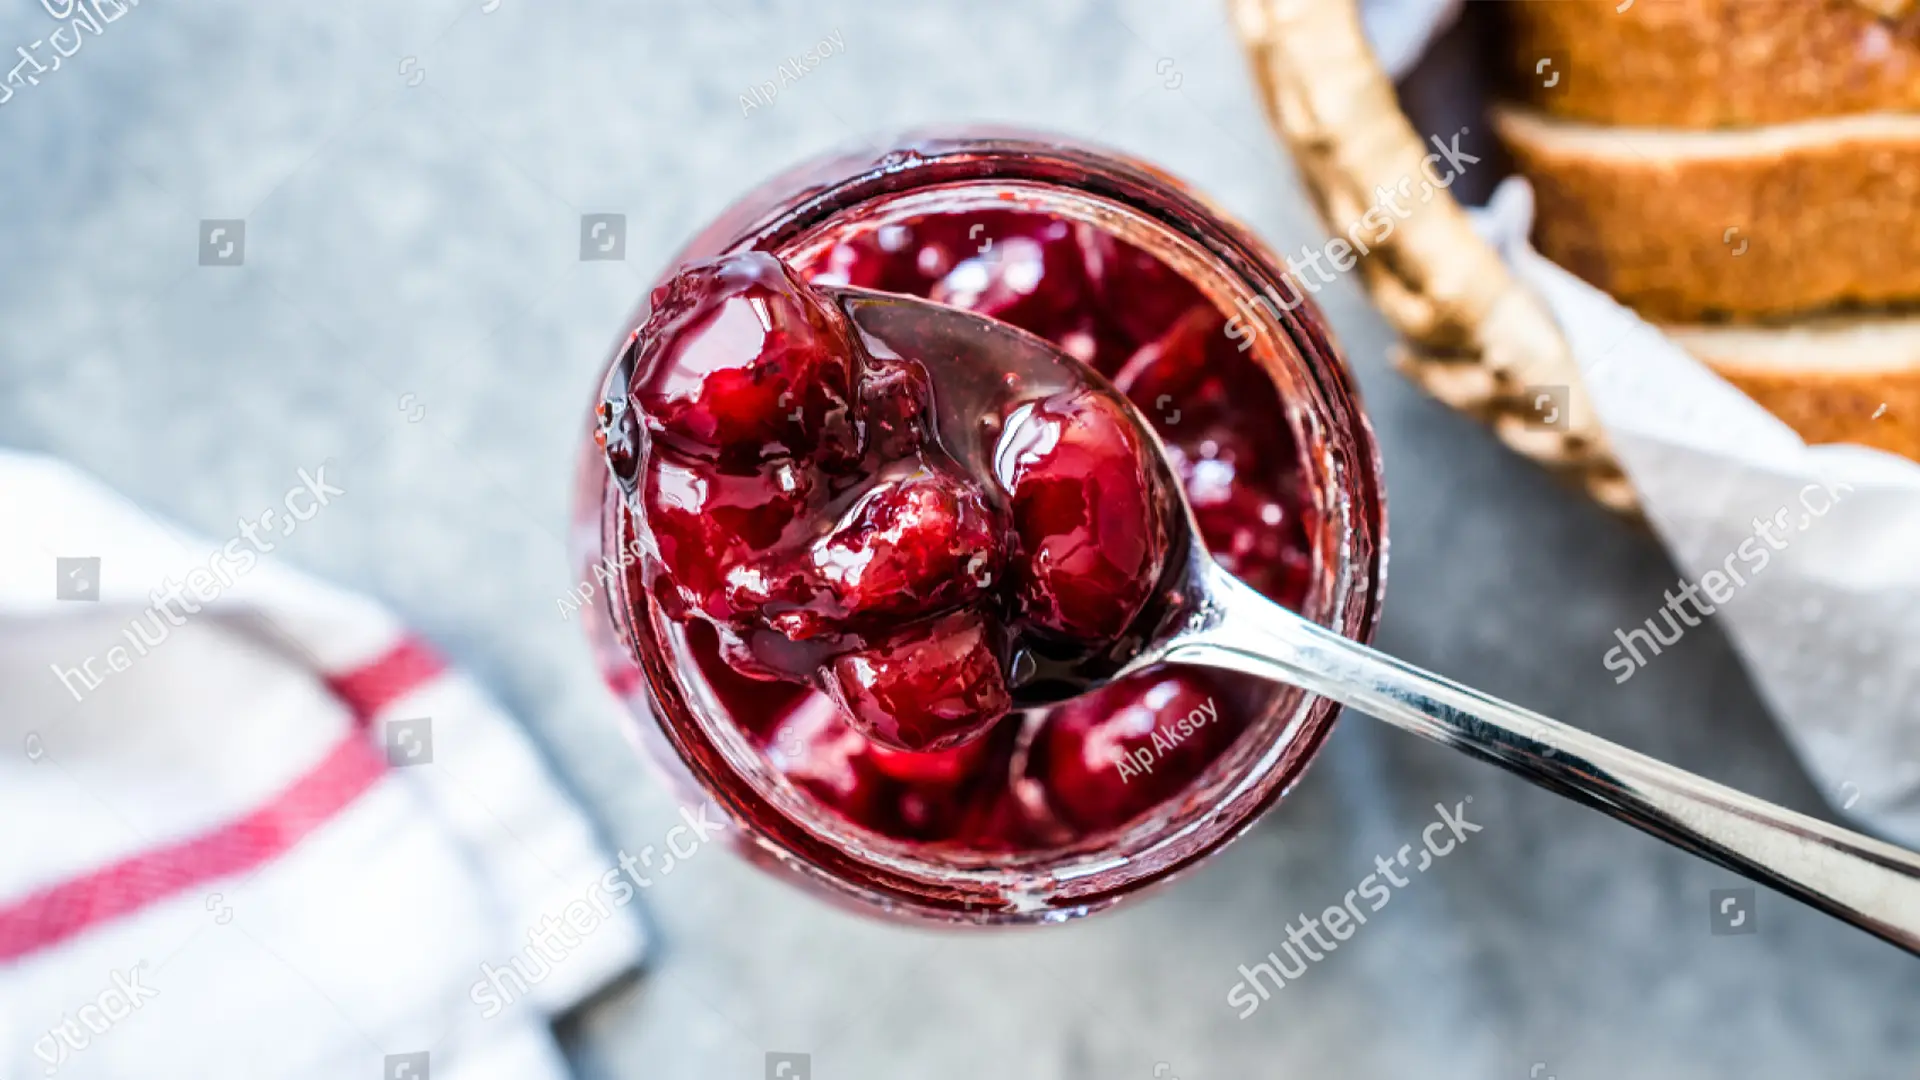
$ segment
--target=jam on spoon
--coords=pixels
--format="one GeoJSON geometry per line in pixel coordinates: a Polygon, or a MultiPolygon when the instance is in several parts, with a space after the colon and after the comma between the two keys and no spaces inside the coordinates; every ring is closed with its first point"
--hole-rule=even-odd
{"type": "Polygon", "coordinates": [[[730,717],[799,790],[848,819],[895,837],[987,850],[1027,849],[1118,826],[1179,795],[1272,700],[1271,692],[1230,676],[1174,667],[1107,688],[1092,705],[1018,710],[1071,690],[1040,691],[1045,670],[1106,644],[1140,612],[1165,559],[1162,510],[1144,473],[1156,460],[1113,389],[1051,359],[1009,381],[1000,358],[967,341],[909,341],[915,330],[878,296],[833,287],[850,283],[940,299],[1046,336],[1074,358],[1091,358],[1141,405],[1154,404],[1178,474],[1219,556],[1283,602],[1300,603],[1310,568],[1294,450],[1272,385],[1224,334],[1219,310],[1151,256],[1084,226],[1025,211],[935,215],[850,233],[787,266],[760,253],[693,267],[655,293],[651,317],[628,348],[626,389],[605,424],[608,454],[660,569],[634,584],[685,630],[682,646],[730,717]],[[1203,738],[1141,724],[1178,689],[1219,714],[1203,738]],[[1110,756],[1134,738],[1157,758],[1148,771],[1110,756]]]}
{"type": "Polygon", "coordinates": [[[949,750],[978,738],[1013,709],[1012,684],[1051,660],[1105,649],[1121,637],[1144,608],[1167,560],[1166,503],[1152,475],[1157,453],[1115,390],[1044,346],[1021,353],[1031,362],[1010,367],[996,337],[1019,332],[976,316],[958,330],[921,325],[916,306],[883,295],[815,290],[770,254],[751,252],[688,268],[668,285],[639,336],[630,395],[649,447],[634,478],[664,569],[654,590],[680,616],[706,619],[743,673],[813,685],[831,697],[858,734],[887,749],[922,753],[949,750]]]}

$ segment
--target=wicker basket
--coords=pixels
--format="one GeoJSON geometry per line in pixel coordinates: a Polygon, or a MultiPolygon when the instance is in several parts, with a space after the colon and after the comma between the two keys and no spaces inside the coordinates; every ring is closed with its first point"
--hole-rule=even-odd
{"type": "MultiPolygon", "coordinates": [[[[1368,289],[1385,318],[1407,339],[1394,353],[1397,366],[1436,398],[1489,424],[1505,444],[1584,488],[1604,506],[1632,515],[1637,499],[1608,446],[1568,345],[1546,306],[1510,274],[1498,253],[1475,233],[1464,210],[1442,189],[1403,220],[1379,229],[1358,262],[1368,289]],[[1565,417],[1542,423],[1538,387],[1566,387],[1565,417]]],[[[1233,22],[1247,49],[1269,121],[1288,145],[1324,220],[1341,235],[1367,214],[1379,186],[1394,187],[1404,177],[1418,177],[1427,147],[1399,107],[1392,84],[1364,38],[1357,0],[1229,0],[1233,22]]]]}

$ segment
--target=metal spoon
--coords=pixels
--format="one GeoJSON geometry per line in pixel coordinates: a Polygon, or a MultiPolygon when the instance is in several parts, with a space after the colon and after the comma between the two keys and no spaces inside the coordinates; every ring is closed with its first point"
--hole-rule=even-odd
{"type": "MultiPolygon", "coordinates": [[[[1156,450],[1175,548],[1161,592],[1124,640],[1096,655],[1025,657],[1013,690],[1021,705],[1034,706],[1061,700],[1155,665],[1177,663],[1221,668],[1300,687],[1502,768],[1849,922],[1920,955],[1920,855],[1749,796],[1429,672],[1337,635],[1265,598],[1219,566],[1205,548],[1197,523],[1152,426],[1131,406],[1128,415],[1156,450]]],[[[840,289],[843,307],[875,344],[891,341],[923,356],[944,346],[993,356],[1001,370],[1071,371],[1101,387],[1107,383],[1048,342],[989,319],[927,301],[840,289]]]]}

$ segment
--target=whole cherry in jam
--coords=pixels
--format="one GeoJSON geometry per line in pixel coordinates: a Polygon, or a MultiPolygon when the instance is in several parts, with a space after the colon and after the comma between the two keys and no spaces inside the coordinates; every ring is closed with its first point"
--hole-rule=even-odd
{"type": "Polygon", "coordinates": [[[1006,684],[1004,631],[976,611],[962,610],[946,614],[932,623],[907,627],[884,638],[877,644],[843,654],[832,662],[829,691],[859,728],[880,744],[914,751],[943,751],[972,739],[1009,711],[1013,701],[1006,684]]]}
{"type": "Polygon", "coordinates": [[[881,823],[889,790],[872,744],[850,726],[831,701],[814,694],[787,713],[768,735],[766,750],[769,760],[795,785],[825,805],[854,820],[881,823]]]}
{"type": "Polygon", "coordinates": [[[660,574],[648,585],[674,618],[711,624],[721,654],[751,676],[810,683],[836,702],[858,735],[895,750],[938,753],[977,739],[1010,711],[1017,659],[1040,637],[1048,650],[1101,648],[1126,631],[1157,583],[1167,555],[1166,514],[1150,443],[1115,392],[1059,356],[997,359],[983,321],[949,311],[812,288],[770,254],[750,251],[689,267],[656,293],[653,315],[635,335],[626,405],[642,430],[635,486],[643,525],[652,533],[660,574]]]}
{"type": "Polygon", "coordinates": [[[904,476],[880,481],[868,488],[832,532],[809,550],[811,562],[829,588],[837,610],[849,617],[905,616],[971,602],[988,592],[1003,572],[1003,519],[979,487],[942,471],[920,468],[904,476]]]}
{"type": "Polygon", "coordinates": [[[753,462],[779,457],[822,456],[847,452],[853,437],[849,414],[854,378],[849,328],[826,298],[795,279],[779,261],[765,256],[722,260],[687,269],[655,292],[630,393],[655,440],[693,459],[753,462]]]}
{"type": "MultiPolygon", "coordinates": [[[[796,262],[804,276],[819,282],[860,286],[934,298],[991,316],[1038,335],[1110,377],[1155,427],[1175,461],[1209,549],[1228,568],[1278,603],[1297,607],[1304,601],[1312,570],[1301,463],[1275,384],[1240,346],[1248,339],[1230,334],[1220,309],[1165,261],[1094,226],[1031,211],[998,209],[925,214],[849,230],[796,262]],[[1047,254],[1040,260],[988,257],[1015,240],[1027,240],[1047,254]],[[964,276],[950,277],[962,264],[972,264],[964,276]]],[[[1013,255],[1034,250],[1019,243],[1013,255]]]]}
{"type": "Polygon", "coordinates": [[[1094,421],[1079,430],[1073,413],[1105,404],[980,392],[950,369],[870,348],[831,291],[841,285],[942,300],[1032,332],[1110,377],[1157,429],[1214,557],[1251,585],[1289,607],[1303,602],[1312,568],[1301,466],[1275,385],[1226,333],[1222,313],[1166,263],[1089,225],[1013,208],[900,217],[845,230],[785,265],[767,256],[695,267],[656,293],[653,320],[633,342],[627,437],[608,424],[608,455],[653,538],[664,572],[635,582],[686,628],[685,646],[725,712],[795,787],[832,812],[886,836],[978,852],[1020,852],[1123,826],[1188,788],[1270,702],[1270,691],[1224,673],[1184,668],[1140,675],[1065,705],[988,721],[1007,682],[1010,636],[1102,633],[1129,618],[1128,581],[1150,578],[1153,549],[1100,529],[1099,509],[1129,502],[1126,469],[1101,481],[1097,463],[1121,461],[1130,432],[1094,421]],[[995,401],[991,432],[940,423],[957,398],[995,401]],[[1109,486],[1093,501],[1064,481],[1078,470],[1109,486]]]}
{"type": "Polygon", "coordinates": [[[1002,481],[1013,494],[1013,515],[1025,559],[1021,599],[1032,622],[1066,636],[1095,640],[1117,638],[1132,622],[1160,577],[1164,555],[1164,504],[1139,461],[1152,451],[1122,413],[1126,405],[1110,397],[1080,394],[1053,397],[1022,407],[1008,423],[997,461],[1002,481]]]}
{"type": "Polygon", "coordinates": [[[1237,737],[1245,722],[1219,680],[1206,669],[1177,668],[1125,678],[1054,709],[1042,730],[1035,755],[1036,769],[1052,811],[1071,825],[1088,832],[1117,827],[1166,801],[1189,785],[1237,737]]]}
{"type": "Polygon", "coordinates": [[[1064,220],[1025,218],[1003,212],[996,223],[999,240],[987,235],[981,244],[962,246],[962,256],[931,288],[929,299],[978,312],[1023,328],[1042,328],[1050,338],[1075,330],[1086,316],[1086,295],[1090,288],[1080,241],[1086,230],[1064,220]]]}

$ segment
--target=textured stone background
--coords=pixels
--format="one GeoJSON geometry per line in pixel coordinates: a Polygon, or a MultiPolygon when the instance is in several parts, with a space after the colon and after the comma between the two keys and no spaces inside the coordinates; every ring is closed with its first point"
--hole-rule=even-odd
{"type": "MultiPolygon", "coordinates": [[[[298,468],[334,457],[351,494],[285,545],[283,558],[386,599],[485,679],[526,720],[618,844],[659,842],[674,806],[629,756],[574,625],[559,618],[568,472],[586,396],[624,311],[674,247],[736,194],[777,168],[860,133],[935,120],[986,119],[1068,131],[1149,157],[1192,181],[1284,249],[1323,237],[1263,124],[1217,6],[1106,0],[941,3],[570,0],[342,0],[321,4],[150,0],[0,110],[0,442],[69,456],[127,493],[214,536],[280,495],[298,468]],[[835,29],[846,49],[745,118],[738,96],[835,29]],[[625,262],[578,262],[579,216],[623,212],[629,224],[625,262]],[[197,267],[199,220],[247,221],[244,268],[197,267]]],[[[566,1025],[570,1048],[585,1076],[759,1077],[766,1050],[810,1052],[816,1077],[1214,1078],[1268,1076],[1880,1078],[1910,1074],[1920,1053],[1920,966],[1890,948],[1763,891],[1753,936],[1710,936],[1707,893],[1735,878],[1446,750],[1350,716],[1294,796],[1249,836],[1177,886],[1114,915],[1043,933],[959,937],[878,925],[830,910],[718,854],[695,860],[650,894],[660,944],[652,970],[566,1025]],[[1224,1002],[1237,968],[1278,945],[1282,924],[1337,900],[1433,817],[1433,803],[1470,796],[1484,831],[1405,890],[1353,939],[1243,1023],[1224,1002]]],[[[1386,329],[1346,282],[1321,294],[1363,382],[1387,454],[1394,546],[1384,648],[1763,796],[1806,809],[1819,805],[1716,631],[1700,629],[1622,688],[1600,666],[1614,627],[1643,620],[1675,574],[1655,545],[1509,457],[1478,429],[1409,391],[1385,366],[1386,329]]],[[[3,0],[0,47],[39,38],[47,19],[34,0],[3,0]]]]}

